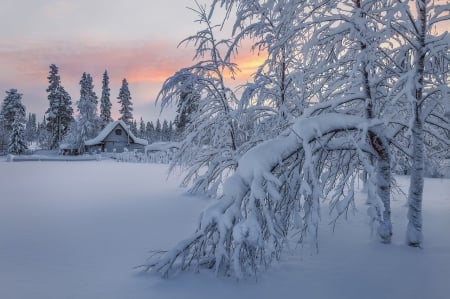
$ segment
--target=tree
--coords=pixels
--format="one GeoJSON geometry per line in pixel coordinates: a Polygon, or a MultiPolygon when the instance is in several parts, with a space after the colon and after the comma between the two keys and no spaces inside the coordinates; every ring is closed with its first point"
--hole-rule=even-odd
{"type": "Polygon", "coordinates": [[[22,98],[22,94],[18,93],[17,89],[11,89],[6,92],[6,96],[3,101],[0,113],[3,117],[4,124],[3,124],[6,131],[12,131],[14,121],[18,118],[24,119],[26,115],[25,110],[25,106],[21,103],[22,98]]]}
{"type": "Polygon", "coordinates": [[[136,136],[138,135],[138,131],[137,124],[136,120],[133,120],[131,123],[130,129],[132,133],[136,136]]]}
{"type": "Polygon", "coordinates": [[[100,101],[100,109],[101,129],[102,129],[110,122],[112,121],[111,113],[111,109],[112,105],[110,99],[109,77],[107,72],[106,69],[103,75],[102,86],[102,93],[100,101]]]}
{"type": "Polygon", "coordinates": [[[197,113],[198,107],[198,103],[200,99],[200,95],[193,89],[193,86],[185,86],[181,85],[181,90],[177,104],[177,111],[176,109],[177,114],[175,118],[175,125],[177,129],[177,134],[179,138],[183,138],[186,127],[193,122],[193,116],[197,113]]]}
{"type": "Polygon", "coordinates": [[[78,123],[78,128],[81,141],[83,142],[88,139],[95,137],[97,135],[99,119],[97,115],[97,106],[98,102],[97,97],[93,89],[94,88],[92,78],[89,74],[83,73],[80,83],[81,88],[80,91],[80,98],[77,103],[77,107],[79,112],[78,123]]]}
{"type": "Polygon", "coordinates": [[[44,148],[48,148],[49,146],[50,134],[48,130],[47,129],[47,123],[45,115],[44,116],[42,122],[37,125],[38,130],[37,131],[37,140],[40,147],[44,148]]]}
{"type": "Polygon", "coordinates": [[[12,132],[13,128],[13,124],[16,118],[24,119],[26,114],[25,111],[25,106],[21,103],[22,95],[15,89],[11,89],[5,92],[7,94],[2,103],[0,113],[0,151],[3,152],[9,151],[8,149],[10,141],[10,136],[12,132]]]}
{"type": "Polygon", "coordinates": [[[168,124],[167,120],[164,120],[162,125],[161,134],[161,140],[164,141],[169,141],[170,137],[169,127],[168,124]]]}
{"type": "Polygon", "coordinates": [[[37,125],[36,114],[34,113],[29,113],[28,118],[28,120],[26,124],[26,129],[25,134],[27,142],[31,142],[36,141],[37,137],[38,126],[37,125]]]}
{"type": "Polygon", "coordinates": [[[58,66],[51,64],[48,78],[49,82],[49,87],[47,88],[49,104],[49,107],[46,112],[47,118],[47,128],[50,134],[50,148],[58,148],[61,140],[67,132],[70,124],[73,120],[73,111],[71,98],[64,88],[61,84],[60,77],[58,74],[58,66]]]}
{"type": "Polygon", "coordinates": [[[161,141],[162,139],[162,132],[161,123],[159,119],[158,118],[156,123],[155,130],[155,134],[154,141],[161,141]]]}
{"type": "MultiPolygon", "coordinates": [[[[313,250],[318,250],[318,233],[322,198],[328,200],[334,225],[354,207],[354,196],[361,169],[367,171],[369,179],[369,216],[377,225],[377,234],[383,242],[389,243],[392,235],[390,208],[392,152],[411,155],[412,163],[408,219],[407,244],[420,247],[422,237],[421,200],[423,189],[423,167],[425,153],[448,152],[450,142],[441,136],[449,136],[448,103],[449,35],[445,34],[431,36],[432,24],[450,20],[449,5],[435,5],[433,1],[417,0],[414,6],[405,1],[319,1],[276,0],[271,1],[215,0],[212,7],[225,6],[229,13],[234,6],[238,11],[234,30],[263,44],[269,52],[269,61],[264,65],[273,65],[273,72],[265,71],[266,83],[256,80],[252,86],[252,98],[244,93],[234,119],[235,128],[251,128],[251,135],[238,130],[238,151],[233,152],[236,168],[231,168],[216,201],[202,213],[196,231],[167,252],[157,252],[144,267],[167,276],[173,271],[205,267],[221,275],[232,275],[239,278],[255,274],[278,258],[293,236],[298,236],[297,242],[308,240],[313,250]],[[281,105],[299,96],[306,104],[295,120],[288,121],[292,106],[272,105],[284,96],[281,105]],[[272,118],[286,120],[286,130],[273,132],[270,122],[272,118]],[[289,52],[282,52],[287,43],[296,52],[286,64],[289,52]],[[262,99],[269,87],[273,87],[272,100],[262,99]],[[295,96],[287,91],[288,85],[300,87],[295,96]],[[283,8],[294,8],[295,14],[283,13],[283,8]],[[291,76],[295,70],[301,71],[295,76],[291,76]],[[282,55],[272,55],[279,50],[282,55]]],[[[220,173],[231,159],[215,159],[214,143],[203,141],[203,152],[197,148],[198,141],[189,134],[182,144],[191,150],[175,157],[180,164],[190,154],[189,161],[204,158],[203,173],[198,176],[195,166],[189,172],[195,176],[194,185],[203,181],[205,186],[222,184],[220,173]]],[[[180,93],[180,84],[189,78],[184,68],[165,82],[162,93],[176,98],[180,93]]],[[[206,125],[220,113],[218,109],[206,119],[195,117],[197,128],[206,129],[206,125]]],[[[204,98],[214,98],[201,84],[192,84],[193,88],[204,98]]],[[[214,50],[214,43],[202,42],[200,49],[214,50]]],[[[228,45],[232,53],[240,38],[228,45]]],[[[207,24],[212,11],[200,18],[207,24]]],[[[204,30],[202,37],[209,36],[211,30],[204,30]]],[[[211,64],[207,72],[215,74],[211,64]]],[[[221,155],[230,154],[222,148],[221,155]]],[[[217,121],[225,128],[226,122],[217,121]]]]}
{"type": "Polygon", "coordinates": [[[3,154],[7,152],[9,140],[8,141],[9,132],[6,130],[5,125],[5,121],[3,116],[0,112],[0,153],[2,153],[3,154]]]}
{"type": "Polygon", "coordinates": [[[118,103],[122,105],[119,111],[121,115],[119,119],[124,121],[130,128],[133,120],[133,116],[132,111],[133,111],[131,99],[131,95],[128,87],[128,83],[126,79],[123,79],[118,98],[116,99],[119,99],[118,103]]]}
{"type": "Polygon", "coordinates": [[[169,126],[168,130],[169,132],[168,137],[169,135],[168,140],[170,141],[174,141],[175,131],[174,133],[173,122],[171,121],[169,122],[169,126]]]}
{"type": "MultiPolygon", "coordinates": [[[[213,25],[212,16],[205,6],[198,5],[197,9],[191,9],[199,15],[197,22],[204,25],[204,29],[183,40],[180,44],[186,44],[191,43],[197,46],[194,58],[197,62],[193,65],[179,70],[165,81],[157,97],[157,101],[161,103],[163,109],[172,102],[179,103],[186,93],[197,100],[197,95],[201,95],[198,101],[198,108],[195,113],[190,115],[191,122],[185,130],[187,134],[183,139],[173,161],[173,167],[178,165],[189,169],[183,181],[184,186],[193,183],[189,191],[190,193],[205,192],[213,196],[220,188],[222,176],[229,172],[234,170],[237,165],[237,158],[246,150],[241,148],[242,142],[238,122],[238,114],[234,108],[238,106],[237,98],[233,90],[227,86],[224,78],[225,74],[234,74],[237,70],[237,66],[225,58],[223,54],[223,49],[228,49],[231,43],[230,39],[219,39],[215,36],[220,25],[213,25]]],[[[182,108],[185,103],[181,103],[182,108]]]]}
{"type": "Polygon", "coordinates": [[[141,116],[140,120],[139,129],[139,135],[138,133],[139,138],[147,139],[146,138],[146,127],[145,123],[142,118],[141,116]]]}
{"type": "Polygon", "coordinates": [[[147,122],[146,127],[146,138],[149,142],[150,143],[154,141],[155,141],[155,128],[153,122],[149,121],[151,122],[147,122]]]}
{"type": "Polygon", "coordinates": [[[411,157],[412,163],[410,185],[408,197],[408,222],[406,238],[409,246],[420,247],[422,243],[422,203],[424,183],[424,164],[426,155],[425,134],[448,149],[450,145],[450,141],[440,138],[449,134],[449,120],[445,118],[445,106],[450,94],[448,83],[449,50],[450,38],[447,32],[436,37],[431,34],[433,28],[436,24],[450,20],[450,3],[440,5],[431,0],[417,0],[412,3],[397,0],[394,10],[397,14],[391,13],[390,26],[398,36],[397,41],[402,44],[398,52],[396,62],[399,66],[401,75],[396,83],[395,89],[397,93],[395,97],[409,108],[405,113],[406,119],[398,121],[403,130],[411,131],[411,157]],[[441,61],[445,62],[443,64],[435,63],[441,61]]]}
{"type": "Polygon", "coordinates": [[[10,140],[8,146],[8,152],[15,154],[20,154],[24,152],[27,148],[27,146],[25,140],[25,128],[24,130],[25,125],[23,116],[20,114],[16,114],[14,120],[12,124],[12,130],[10,136],[10,140]]]}

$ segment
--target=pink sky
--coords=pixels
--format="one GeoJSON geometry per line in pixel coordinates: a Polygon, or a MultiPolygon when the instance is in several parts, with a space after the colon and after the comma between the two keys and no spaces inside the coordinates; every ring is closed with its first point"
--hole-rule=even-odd
{"type": "MultiPolygon", "coordinates": [[[[110,75],[111,100],[113,104],[112,112],[114,117],[118,117],[117,97],[122,79],[127,77],[134,105],[134,118],[155,121],[157,117],[171,119],[175,116],[173,110],[160,116],[160,108],[155,106],[154,100],[164,80],[180,68],[192,64],[193,48],[177,48],[178,43],[184,38],[201,29],[194,21],[197,16],[186,7],[195,7],[194,0],[20,0],[1,0],[0,13],[0,100],[5,96],[4,91],[14,87],[23,93],[23,100],[28,112],[36,113],[40,119],[48,107],[46,88],[49,65],[53,63],[59,66],[62,84],[71,95],[74,106],[79,97],[79,82],[83,71],[93,75],[96,93],[100,98],[102,74],[106,68],[110,75]]],[[[235,84],[246,80],[263,58],[248,53],[242,56],[242,51],[238,62],[242,72],[235,84]]],[[[448,22],[441,30],[450,30],[448,22]]],[[[198,3],[207,3],[207,0],[199,0],[198,3]]]]}
{"type": "MultiPolygon", "coordinates": [[[[194,0],[120,0],[116,1],[96,0],[3,0],[0,15],[0,99],[8,88],[17,88],[23,95],[23,100],[28,112],[36,113],[40,119],[48,107],[46,89],[48,85],[47,78],[50,64],[54,63],[59,67],[62,84],[70,94],[74,105],[79,97],[79,81],[83,72],[89,72],[93,77],[97,96],[101,96],[101,86],[102,74],[106,68],[110,75],[111,100],[113,104],[112,112],[114,117],[118,116],[117,97],[122,79],[127,77],[134,105],[134,115],[135,119],[154,120],[159,116],[160,108],[155,106],[154,100],[164,80],[181,67],[190,65],[193,54],[193,48],[176,48],[182,39],[200,29],[195,22],[196,15],[185,7],[195,6],[194,0]]],[[[160,116],[169,119],[173,118],[173,111],[160,116]]]]}

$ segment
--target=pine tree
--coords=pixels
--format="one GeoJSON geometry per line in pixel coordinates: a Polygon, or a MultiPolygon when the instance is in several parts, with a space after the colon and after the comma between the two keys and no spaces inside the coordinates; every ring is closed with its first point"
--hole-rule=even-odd
{"type": "Polygon", "coordinates": [[[46,91],[48,92],[49,107],[46,112],[47,118],[47,129],[50,134],[50,148],[58,148],[60,142],[68,130],[70,124],[73,120],[73,111],[71,98],[64,88],[61,84],[60,77],[58,74],[58,67],[53,64],[50,67],[49,76],[47,77],[49,81],[49,86],[46,91]]]}
{"type": "Polygon", "coordinates": [[[146,138],[149,142],[149,143],[154,141],[155,139],[155,128],[153,122],[149,121],[151,122],[147,122],[146,127],[146,138]]]}
{"type": "Polygon", "coordinates": [[[2,154],[6,152],[7,150],[7,146],[9,142],[8,137],[8,132],[5,127],[5,121],[3,116],[0,112],[0,154],[2,154]]]}
{"type": "Polygon", "coordinates": [[[135,119],[134,121],[132,121],[130,128],[131,132],[136,136],[138,135],[137,123],[135,119]]]}
{"type": "Polygon", "coordinates": [[[160,121],[158,118],[156,123],[155,130],[155,136],[154,141],[161,141],[162,134],[162,130],[160,121]]]}
{"type": "Polygon", "coordinates": [[[9,91],[5,91],[7,95],[3,101],[0,113],[3,117],[4,127],[7,131],[12,131],[12,125],[14,121],[18,116],[23,119],[24,119],[26,115],[25,110],[25,106],[21,103],[22,98],[22,94],[18,93],[17,89],[10,89],[9,91]]]}
{"type": "Polygon", "coordinates": [[[173,123],[171,120],[169,123],[169,130],[168,139],[169,141],[173,141],[174,134],[173,123]]]}
{"type": "Polygon", "coordinates": [[[119,119],[124,121],[130,128],[133,120],[133,116],[132,111],[133,111],[131,99],[131,95],[128,87],[128,83],[126,79],[123,79],[118,98],[116,99],[119,99],[118,103],[122,105],[119,111],[121,115],[119,119]]]}
{"type": "Polygon", "coordinates": [[[26,124],[26,138],[27,142],[32,142],[36,140],[37,136],[37,132],[38,126],[37,128],[36,114],[34,113],[29,113],[28,118],[28,120],[26,124]]]}
{"type": "Polygon", "coordinates": [[[16,113],[12,126],[12,130],[10,136],[10,141],[8,145],[8,152],[15,154],[20,154],[24,152],[27,148],[25,140],[25,132],[24,125],[25,127],[23,115],[17,114],[16,113]]]}
{"type": "Polygon", "coordinates": [[[47,129],[47,123],[45,115],[44,116],[42,122],[38,123],[37,126],[37,141],[40,147],[44,148],[48,148],[49,147],[50,133],[47,129]]]}
{"type": "Polygon", "coordinates": [[[167,120],[164,120],[163,123],[162,127],[161,140],[164,141],[169,141],[170,136],[169,135],[169,128],[167,120]]]}
{"type": "Polygon", "coordinates": [[[99,120],[97,116],[97,106],[98,102],[97,97],[93,89],[94,88],[92,78],[89,74],[83,73],[80,83],[81,88],[80,91],[80,99],[77,103],[79,114],[79,127],[79,133],[82,141],[92,138],[97,134],[98,128],[98,124],[99,120]]]}
{"type": "Polygon", "coordinates": [[[139,131],[139,138],[145,138],[146,128],[145,123],[142,118],[141,116],[140,120],[139,131]]]}
{"type": "Polygon", "coordinates": [[[198,109],[199,102],[200,98],[199,93],[195,92],[194,88],[191,84],[184,88],[180,93],[179,100],[177,103],[177,111],[176,109],[177,114],[174,121],[177,129],[177,136],[178,134],[181,138],[186,128],[192,121],[195,116],[194,115],[198,109]]]}
{"type": "Polygon", "coordinates": [[[111,112],[111,107],[112,105],[110,99],[109,77],[107,72],[106,69],[103,75],[102,86],[102,93],[100,103],[100,111],[101,125],[101,129],[103,129],[108,123],[112,121],[111,112]]]}
{"type": "Polygon", "coordinates": [[[21,103],[22,94],[18,93],[16,89],[11,89],[8,91],[6,91],[7,96],[5,98],[2,104],[0,112],[0,152],[4,152],[8,151],[8,146],[10,142],[10,137],[13,127],[14,120],[18,117],[24,119],[26,114],[25,111],[25,106],[21,103]]]}

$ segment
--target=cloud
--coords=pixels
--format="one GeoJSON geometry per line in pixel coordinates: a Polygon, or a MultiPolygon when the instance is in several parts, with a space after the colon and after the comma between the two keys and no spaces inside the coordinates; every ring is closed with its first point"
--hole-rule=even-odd
{"type": "MultiPolygon", "coordinates": [[[[116,98],[123,78],[127,78],[135,105],[136,118],[141,116],[148,120],[149,108],[154,106],[154,100],[164,80],[181,68],[192,64],[193,48],[177,48],[175,43],[164,41],[143,42],[139,41],[105,42],[86,43],[61,41],[45,42],[33,40],[24,40],[20,41],[0,41],[0,64],[2,68],[0,75],[0,91],[15,87],[24,94],[24,102],[30,111],[42,115],[48,107],[47,96],[45,91],[48,85],[47,78],[50,64],[56,64],[59,68],[62,84],[70,94],[74,104],[79,98],[79,82],[83,72],[89,73],[94,77],[95,91],[99,97],[101,93],[101,82],[104,69],[109,71],[111,85],[111,99],[113,103],[113,114],[117,115],[116,98]],[[138,107],[147,107],[144,112],[138,107]]],[[[238,57],[236,62],[240,65],[241,72],[230,84],[235,86],[245,82],[263,60],[263,56],[258,56],[248,52],[238,57]]],[[[159,108],[155,106],[151,112],[153,116],[159,114],[159,108]]]]}
{"type": "Polygon", "coordinates": [[[164,79],[181,67],[190,63],[190,55],[185,49],[177,49],[175,44],[171,44],[167,42],[154,42],[150,43],[138,42],[83,44],[67,42],[54,42],[24,41],[10,42],[0,42],[0,64],[2,68],[0,75],[0,87],[4,90],[14,87],[24,91],[24,102],[29,94],[34,100],[30,103],[34,111],[35,110],[42,114],[47,105],[46,98],[47,77],[50,64],[54,63],[59,67],[62,84],[67,88],[73,99],[77,99],[79,87],[78,83],[83,72],[87,72],[93,75],[97,93],[100,94],[101,82],[101,76],[106,68],[109,72],[111,81],[112,97],[117,93],[123,78],[127,78],[132,89],[134,83],[147,84],[151,88],[144,91],[152,94],[141,94],[137,92],[134,97],[137,102],[152,100],[164,79]],[[36,103],[38,98],[40,103],[36,103]]]}

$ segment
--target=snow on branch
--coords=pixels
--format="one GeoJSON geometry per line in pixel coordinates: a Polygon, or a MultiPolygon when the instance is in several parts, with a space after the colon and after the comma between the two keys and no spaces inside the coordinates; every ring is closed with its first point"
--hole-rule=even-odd
{"type": "MultiPolygon", "coordinates": [[[[197,230],[191,236],[180,242],[170,250],[151,257],[146,265],[142,266],[145,271],[155,271],[166,277],[174,272],[191,268],[197,269],[203,267],[214,269],[218,275],[231,275],[239,278],[256,273],[260,268],[268,265],[281,254],[288,234],[295,226],[295,219],[303,216],[303,230],[313,243],[317,244],[317,228],[320,216],[319,211],[319,199],[322,195],[322,189],[316,169],[318,161],[314,144],[317,139],[338,132],[365,132],[365,128],[380,124],[376,120],[370,122],[360,117],[335,113],[330,113],[309,117],[301,118],[287,131],[276,138],[257,145],[242,156],[235,173],[227,179],[223,187],[223,194],[220,199],[204,211],[200,218],[197,230]],[[297,196],[289,196],[292,187],[298,185],[297,196]],[[289,173],[294,168],[296,173],[289,173]],[[284,165],[285,169],[279,170],[284,165]]],[[[345,204],[352,201],[349,194],[354,191],[351,189],[341,202],[336,202],[336,208],[341,214],[345,209],[345,204]]]]}

